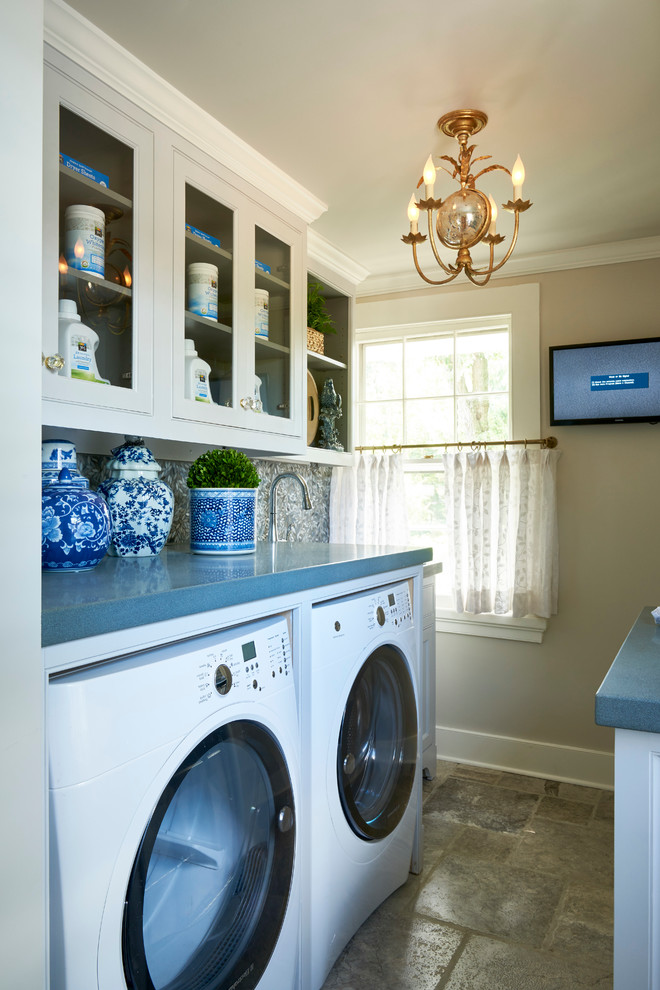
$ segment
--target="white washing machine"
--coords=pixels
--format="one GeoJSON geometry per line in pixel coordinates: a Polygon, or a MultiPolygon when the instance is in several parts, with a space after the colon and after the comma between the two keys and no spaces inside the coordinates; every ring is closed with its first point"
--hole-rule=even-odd
{"type": "Polygon", "coordinates": [[[411,584],[403,582],[319,604],[312,608],[311,709],[308,725],[309,756],[304,786],[310,786],[309,878],[303,915],[303,982],[312,990],[320,988],[340,952],[369,915],[407,879],[413,857],[420,857],[418,823],[421,795],[419,752],[418,682],[419,630],[414,623],[411,584]]]}
{"type": "Polygon", "coordinates": [[[297,807],[299,791],[299,733],[288,621],[283,615],[87,668],[51,675],[47,696],[50,773],[50,942],[52,990],[292,990],[299,986],[299,904],[297,807]]]}

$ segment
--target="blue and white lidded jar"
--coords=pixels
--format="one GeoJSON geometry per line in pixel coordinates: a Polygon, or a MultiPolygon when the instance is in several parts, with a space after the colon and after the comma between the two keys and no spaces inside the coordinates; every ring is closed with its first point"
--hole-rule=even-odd
{"type": "Polygon", "coordinates": [[[62,468],[57,481],[50,482],[42,491],[42,566],[43,570],[77,571],[88,570],[98,564],[106,554],[110,545],[111,531],[110,515],[104,499],[98,494],[79,484],[68,468],[62,468]]]}
{"type": "Polygon", "coordinates": [[[71,474],[70,482],[84,488],[89,488],[88,479],[81,474],[77,467],[76,447],[72,442],[62,439],[53,439],[42,442],[42,488],[54,481],[58,481],[60,472],[63,468],[67,468],[71,474]]]}
{"type": "Polygon", "coordinates": [[[112,524],[112,540],[109,550],[110,555],[127,557],[154,556],[160,553],[169,535],[172,522],[174,506],[174,495],[169,486],[159,479],[160,466],[140,437],[125,436],[125,444],[112,450],[113,458],[107,465],[111,477],[100,484],[98,489],[107,502],[112,524]]]}
{"type": "Polygon", "coordinates": [[[203,554],[245,554],[254,552],[256,548],[255,535],[255,517],[257,488],[190,488],[190,545],[192,553],[203,554]]]}

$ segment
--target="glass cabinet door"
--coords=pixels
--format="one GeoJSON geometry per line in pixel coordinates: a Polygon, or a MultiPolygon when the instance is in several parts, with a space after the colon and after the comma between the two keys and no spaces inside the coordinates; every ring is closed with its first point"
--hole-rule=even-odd
{"type": "Polygon", "coordinates": [[[255,396],[254,400],[256,409],[268,416],[291,419],[291,247],[257,225],[255,232],[255,297],[254,308],[255,396]]]}
{"type": "Polygon", "coordinates": [[[210,161],[203,163],[177,151],[174,157],[174,246],[173,261],[174,317],[172,412],[177,419],[236,427],[251,432],[292,436],[302,432],[301,404],[295,396],[295,360],[301,360],[302,348],[292,346],[292,264],[302,267],[302,235],[259,206],[224,177],[222,168],[210,161]]]}
{"type": "Polygon", "coordinates": [[[140,227],[147,243],[152,213],[151,201],[138,184],[137,163],[149,173],[152,169],[152,135],[85,89],[71,90],[69,82],[47,68],[45,112],[44,347],[44,396],[87,405],[139,411],[151,411],[151,379],[148,354],[151,340],[151,322],[145,288],[151,284],[150,250],[137,256],[140,227]],[[138,222],[137,207],[146,211],[138,222]],[[141,308],[135,302],[141,295],[141,308]]]}
{"type": "Polygon", "coordinates": [[[234,406],[233,361],[234,293],[233,286],[233,210],[190,184],[185,184],[185,223],[184,246],[185,284],[184,395],[186,399],[207,404],[213,403],[230,408],[234,406]]]}

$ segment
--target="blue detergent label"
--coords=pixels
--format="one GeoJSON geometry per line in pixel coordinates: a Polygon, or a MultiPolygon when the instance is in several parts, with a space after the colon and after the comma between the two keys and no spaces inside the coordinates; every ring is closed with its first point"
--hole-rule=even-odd
{"type": "Polygon", "coordinates": [[[66,155],[60,154],[59,157],[60,163],[71,170],[100,185],[109,188],[109,177],[106,175],[66,155]]]}
{"type": "Polygon", "coordinates": [[[186,231],[208,243],[219,248],[221,247],[221,243],[219,239],[197,228],[190,224],[186,224],[186,231]]]}
{"type": "Polygon", "coordinates": [[[606,392],[615,390],[632,389],[649,389],[649,372],[642,372],[641,373],[606,375],[597,375],[591,376],[591,391],[606,392]]]}

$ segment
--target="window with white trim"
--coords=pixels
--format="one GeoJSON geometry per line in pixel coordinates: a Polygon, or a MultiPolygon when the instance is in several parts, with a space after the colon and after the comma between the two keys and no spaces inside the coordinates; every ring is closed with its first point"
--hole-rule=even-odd
{"type": "MultiPolygon", "coordinates": [[[[404,451],[406,486],[411,544],[433,547],[435,560],[448,560],[444,499],[443,444],[463,441],[516,439],[539,436],[540,403],[538,289],[528,285],[493,291],[506,294],[513,305],[510,312],[481,313],[465,317],[383,326],[363,327],[356,332],[357,397],[355,445],[429,444],[434,446],[404,451]]],[[[445,572],[436,577],[438,627],[454,632],[540,641],[545,622],[535,619],[514,620],[499,616],[457,616],[450,608],[449,575],[445,572]]],[[[483,290],[480,299],[483,304],[489,291],[483,290]]]]}
{"type": "MultiPolygon", "coordinates": [[[[414,325],[388,329],[382,340],[370,340],[359,343],[359,385],[357,407],[359,445],[421,444],[434,445],[404,451],[406,489],[411,543],[434,548],[434,559],[447,559],[444,499],[444,474],[440,457],[443,443],[461,440],[491,440],[510,439],[510,363],[511,318],[506,315],[495,318],[439,322],[422,329],[414,325]]],[[[442,573],[436,580],[437,595],[449,601],[448,576],[442,573]]]]}

